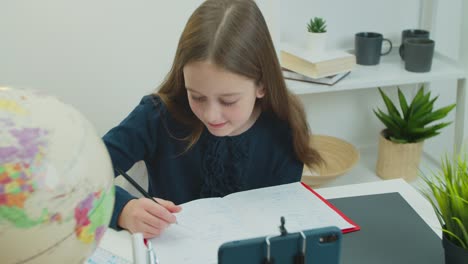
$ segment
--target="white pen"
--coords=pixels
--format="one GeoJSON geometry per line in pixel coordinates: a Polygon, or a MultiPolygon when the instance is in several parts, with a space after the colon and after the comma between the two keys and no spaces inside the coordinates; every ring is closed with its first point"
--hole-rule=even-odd
{"type": "Polygon", "coordinates": [[[134,233],[132,236],[133,254],[134,264],[147,264],[148,262],[148,257],[146,248],[144,243],[143,234],[141,233],[134,233]]]}
{"type": "Polygon", "coordinates": [[[149,263],[150,264],[159,264],[159,262],[154,250],[152,244],[150,240],[147,240],[148,255],[149,263]]]}

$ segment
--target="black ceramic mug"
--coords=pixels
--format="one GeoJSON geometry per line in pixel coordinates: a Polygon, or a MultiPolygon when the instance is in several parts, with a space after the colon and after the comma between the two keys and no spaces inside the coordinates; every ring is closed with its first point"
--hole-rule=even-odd
{"type": "Polygon", "coordinates": [[[404,43],[405,47],[402,53],[405,63],[405,70],[413,72],[429,72],[431,69],[434,52],[435,47],[435,43],[432,39],[412,38],[407,38],[404,43]]]}
{"type": "Polygon", "coordinates": [[[362,65],[375,65],[379,64],[381,56],[386,55],[392,50],[392,43],[390,40],[383,38],[383,34],[372,32],[361,32],[355,34],[355,49],[356,63],[362,65]],[[387,41],[390,46],[388,51],[382,53],[382,45],[383,41],[387,41]]]}
{"type": "Polygon", "coordinates": [[[406,29],[408,30],[403,30],[401,36],[401,44],[399,48],[399,53],[401,58],[404,60],[402,55],[404,48],[404,43],[407,38],[418,38],[429,39],[430,33],[429,31],[420,29],[406,29]]]}

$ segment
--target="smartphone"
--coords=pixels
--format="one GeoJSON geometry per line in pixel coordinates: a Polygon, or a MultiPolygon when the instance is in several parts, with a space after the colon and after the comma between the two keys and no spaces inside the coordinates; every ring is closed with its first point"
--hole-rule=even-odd
{"type": "Polygon", "coordinates": [[[331,226],[327,227],[307,230],[301,232],[306,236],[305,245],[303,237],[299,232],[295,233],[289,233],[283,236],[279,235],[278,236],[268,237],[269,244],[269,250],[268,249],[267,237],[259,237],[250,239],[227,242],[221,245],[218,250],[218,264],[237,264],[241,263],[246,264],[250,263],[255,264],[265,263],[269,251],[270,257],[271,263],[294,264],[296,256],[304,252],[305,264],[312,264],[324,263],[331,264],[339,264],[341,251],[342,233],[339,227],[331,226]]]}

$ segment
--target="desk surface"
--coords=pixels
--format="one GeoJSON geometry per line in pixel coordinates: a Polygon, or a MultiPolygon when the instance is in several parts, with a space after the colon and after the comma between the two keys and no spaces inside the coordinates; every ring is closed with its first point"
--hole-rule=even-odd
{"type": "MultiPolygon", "coordinates": [[[[400,178],[395,180],[390,180],[375,182],[347,185],[334,187],[314,189],[315,191],[327,199],[358,196],[394,192],[398,192],[432,229],[440,238],[442,235],[440,225],[434,212],[429,202],[415,189],[410,185],[400,178]]],[[[128,232],[124,231],[118,232],[108,228],[100,244],[100,247],[128,260],[132,260],[132,247],[128,232]]]]}
{"type": "Polygon", "coordinates": [[[359,224],[362,230],[344,235],[341,248],[341,263],[372,264],[378,263],[383,264],[412,264],[416,263],[433,264],[445,263],[441,240],[409,204],[398,192],[329,199],[329,201],[349,217],[359,224]]]}

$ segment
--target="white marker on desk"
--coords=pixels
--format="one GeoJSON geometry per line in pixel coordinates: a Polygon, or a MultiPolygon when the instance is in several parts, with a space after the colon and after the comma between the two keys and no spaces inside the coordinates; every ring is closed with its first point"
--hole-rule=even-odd
{"type": "Polygon", "coordinates": [[[147,249],[144,243],[143,233],[134,233],[132,236],[133,256],[134,264],[148,264],[148,258],[147,249]]]}
{"type": "Polygon", "coordinates": [[[148,256],[149,262],[147,263],[152,264],[159,264],[159,262],[155,253],[154,249],[150,240],[147,240],[148,252],[148,256]]]}

